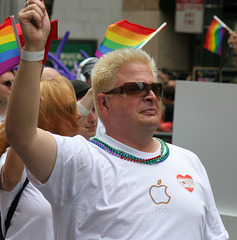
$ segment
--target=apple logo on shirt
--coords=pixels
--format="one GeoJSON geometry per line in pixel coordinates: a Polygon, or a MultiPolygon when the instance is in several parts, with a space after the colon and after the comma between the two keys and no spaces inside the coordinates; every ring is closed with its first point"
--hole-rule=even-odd
{"type": "Polygon", "coordinates": [[[154,203],[158,205],[161,204],[168,204],[171,198],[172,197],[168,195],[167,190],[168,187],[165,185],[161,185],[162,182],[160,178],[157,183],[157,185],[152,185],[149,190],[149,193],[151,198],[154,203]]]}

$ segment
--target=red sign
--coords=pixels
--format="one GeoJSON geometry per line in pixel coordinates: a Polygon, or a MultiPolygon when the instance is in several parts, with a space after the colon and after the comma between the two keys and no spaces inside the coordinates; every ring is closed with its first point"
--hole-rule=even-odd
{"type": "Polygon", "coordinates": [[[175,29],[177,32],[192,33],[202,33],[203,29],[203,25],[204,5],[204,0],[176,0],[176,6],[175,25],[175,29]]]}

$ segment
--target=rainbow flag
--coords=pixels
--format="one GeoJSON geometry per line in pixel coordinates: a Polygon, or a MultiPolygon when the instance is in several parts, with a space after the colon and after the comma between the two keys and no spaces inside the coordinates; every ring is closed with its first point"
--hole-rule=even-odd
{"type": "Polygon", "coordinates": [[[205,48],[210,51],[219,55],[221,55],[222,51],[222,41],[224,36],[225,30],[225,28],[214,18],[211,23],[207,32],[204,47],[205,48]]]}
{"type": "Polygon", "coordinates": [[[116,49],[128,47],[139,48],[139,46],[143,44],[156,30],[156,29],[149,28],[129,22],[124,19],[120,21],[110,25],[107,30],[104,41],[101,43],[97,50],[95,54],[95,56],[99,58],[104,54],[112,51],[116,49]]]}
{"type": "Polygon", "coordinates": [[[19,40],[17,40],[14,31],[14,27],[12,21],[14,17],[12,16],[6,19],[0,26],[0,75],[1,75],[14,67],[19,64],[20,60],[19,44],[19,40]]]}

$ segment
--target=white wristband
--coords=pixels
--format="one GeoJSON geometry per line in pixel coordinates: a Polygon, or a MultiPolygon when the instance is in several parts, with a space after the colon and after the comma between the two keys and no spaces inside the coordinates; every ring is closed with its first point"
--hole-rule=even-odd
{"type": "Polygon", "coordinates": [[[44,59],[44,52],[45,52],[44,50],[39,52],[32,52],[21,50],[21,59],[28,61],[40,61],[44,59]]]}
{"type": "Polygon", "coordinates": [[[91,112],[87,109],[78,101],[77,104],[79,110],[81,114],[85,117],[87,117],[91,112]]]}

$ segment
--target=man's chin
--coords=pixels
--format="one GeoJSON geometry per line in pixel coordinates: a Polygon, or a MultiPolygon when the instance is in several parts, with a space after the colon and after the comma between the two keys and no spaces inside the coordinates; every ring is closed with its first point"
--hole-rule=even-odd
{"type": "Polygon", "coordinates": [[[158,126],[159,122],[160,122],[160,118],[157,117],[157,115],[153,116],[148,116],[144,118],[144,122],[146,122],[152,125],[157,126],[158,126]]]}
{"type": "Polygon", "coordinates": [[[150,129],[154,131],[156,130],[159,124],[159,121],[155,120],[157,121],[153,121],[149,120],[151,121],[146,121],[145,120],[144,125],[146,125],[146,128],[149,129],[150,129]]]}

